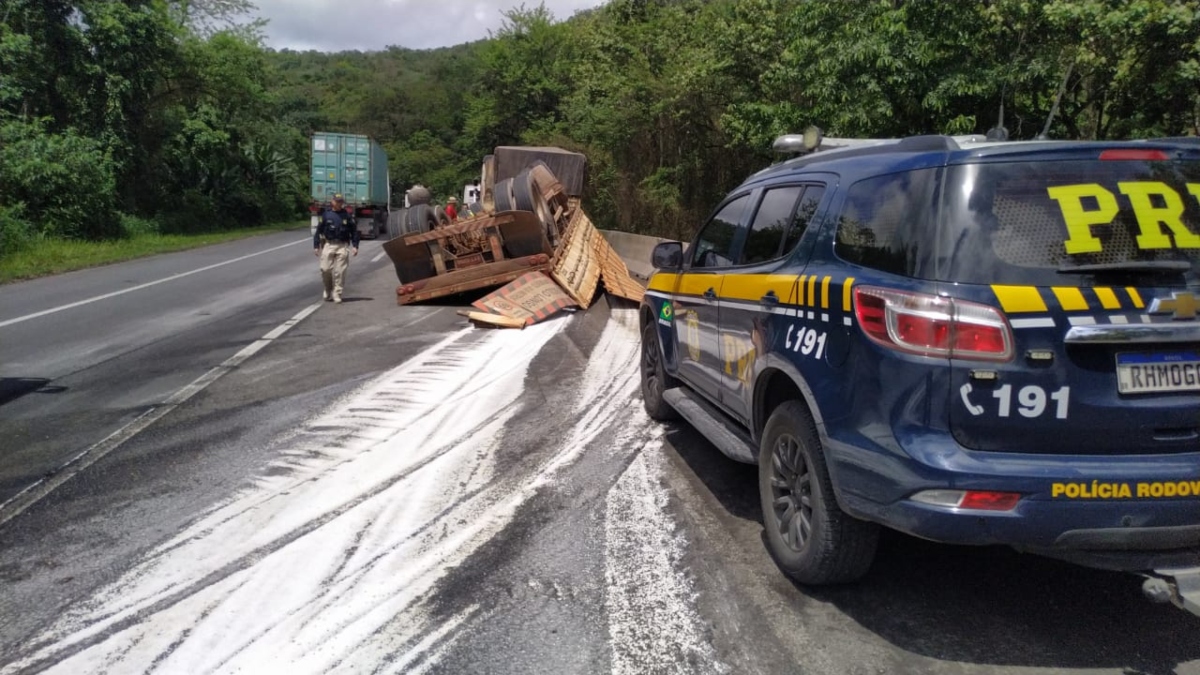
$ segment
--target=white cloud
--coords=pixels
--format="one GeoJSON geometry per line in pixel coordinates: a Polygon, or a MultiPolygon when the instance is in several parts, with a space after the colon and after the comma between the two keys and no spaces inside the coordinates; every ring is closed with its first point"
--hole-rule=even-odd
{"type": "MultiPolygon", "coordinates": [[[[504,20],[502,12],[521,5],[521,0],[501,0],[495,3],[476,0],[256,0],[259,16],[269,21],[265,30],[267,46],[277,49],[336,51],[354,50],[371,51],[396,46],[414,49],[429,49],[479,40],[500,29],[504,20]]],[[[544,4],[557,20],[565,20],[578,11],[602,5],[605,0],[544,0],[544,4]]],[[[527,1],[525,7],[536,7],[538,3],[527,1]]]]}

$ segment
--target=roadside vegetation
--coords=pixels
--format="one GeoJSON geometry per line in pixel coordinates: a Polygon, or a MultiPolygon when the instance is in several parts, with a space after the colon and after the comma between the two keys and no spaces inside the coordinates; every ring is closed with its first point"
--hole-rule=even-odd
{"type": "Polygon", "coordinates": [[[144,233],[122,238],[97,241],[84,241],[65,239],[45,239],[5,255],[0,269],[0,283],[8,282],[61,273],[143,257],[237,240],[256,235],[294,229],[308,233],[308,220],[251,228],[217,231],[199,234],[170,234],[144,233]]]}
{"type": "Polygon", "coordinates": [[[49,239],[111,242],[149,233],[172,235],[248,228],[300,216],[307,197],[308,135],[315,130],[369,134],[384,144],[395,191],[421,181],[444,198],[478,173],[481,158],[499,144],[555,145],[586,153],[590,162],[585,205],[598,226],[686,239],[719,198],[749,173],[771,162],[773,136],[818,124],[830,136],[886,137],[928,133],[983,133],[997,124],[1002,104],[1009,136],[1100,139],[1195,135],[1200,129],[1200,0],[993,0],[958,4],[932,0],[842,2],[801,0],[618,0],[559,22],[543,6],[508,10],[504,27],[488,40],[438,50],[325,53],[268,50],[263,46],[247,0],[8,0],[0,11],[0,269],[11,264],[13,253],[49,239]]]}

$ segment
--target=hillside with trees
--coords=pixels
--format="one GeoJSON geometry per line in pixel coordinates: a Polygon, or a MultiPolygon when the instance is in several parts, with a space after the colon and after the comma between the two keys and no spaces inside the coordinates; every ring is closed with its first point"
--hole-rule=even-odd
{"type": "Polygon", "coordinates": [[[307,136],[313,129],[371,134],[388,150],[395,190],[420,181],[447,197],[478,173],[481,157],[498,144],[556,145],[588,154],[590,170],[585,206],[601,227],[687,238],[724,192],[770,160],[771,138],[815,123],[830,135],[882,137],[929,133],[982,133],[997,124],[1001,107],[1012,139],[1031,139],[1045,130],[1053,138],[1104,139],[1193,135],[1200,131],[1200,3],[1195,0],[992,0],[968,3],[915,0],[828,2],[809,0],[617,0],[559,23],[544,7],[510,10],[504,27],[488,40],[438,50],[323,53],[267,50],[252,25],[237,22],[249,4],[244,0],[6,0],[0,10],[0,253],[42,237],[116,238],[132,230],[185,231],[250,225],[300,212],[307,192],[307,136]]]}

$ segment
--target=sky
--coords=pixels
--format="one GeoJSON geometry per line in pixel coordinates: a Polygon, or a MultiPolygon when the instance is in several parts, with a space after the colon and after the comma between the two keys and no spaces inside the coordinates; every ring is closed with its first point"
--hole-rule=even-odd
{"type": "MultiPolygon", "coordinates": [[[[336,51],[358,50],[363,51],[381,50],[393,45],[413,49],[429,49],[479,40],[500,29],[504,20],[502,12],[522,4],[521,0],[255,0],[259,16],[269,21],[265,29],[267,46],[277,49],[336,51]]],[[[605,0],[544,0],[544,4],[557,20],[567,20],[577,11],[602,5],[605,0]]],[[[536,7],[539,3],[526,0],[526,8],[536,7]]]]}

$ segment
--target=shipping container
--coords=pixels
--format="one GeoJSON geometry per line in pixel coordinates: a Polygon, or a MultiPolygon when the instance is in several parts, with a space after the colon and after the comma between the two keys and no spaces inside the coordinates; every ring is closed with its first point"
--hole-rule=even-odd
{"type": "Polygon", "coordinates": [[[318,202],[327,203],[333,195],[339,193],[343,195],[347,204],[354,207],[369,206],[387,208],[389,201],[388,159],[385,152],[378,143],[364,135],[318,132],[311,137],[311,197],[318,202]]]}
{"type": "Polygon", "coordinates": [[[317,213],[328,204],[334,194],[342,194],[347,206],[354,210],[360,236],[376,238],[385,232],[389,206],[390,183],[386,153],[378,143],[364,135],[317,132],[311,138],[311,197],[317,205],[317,213]]]}

